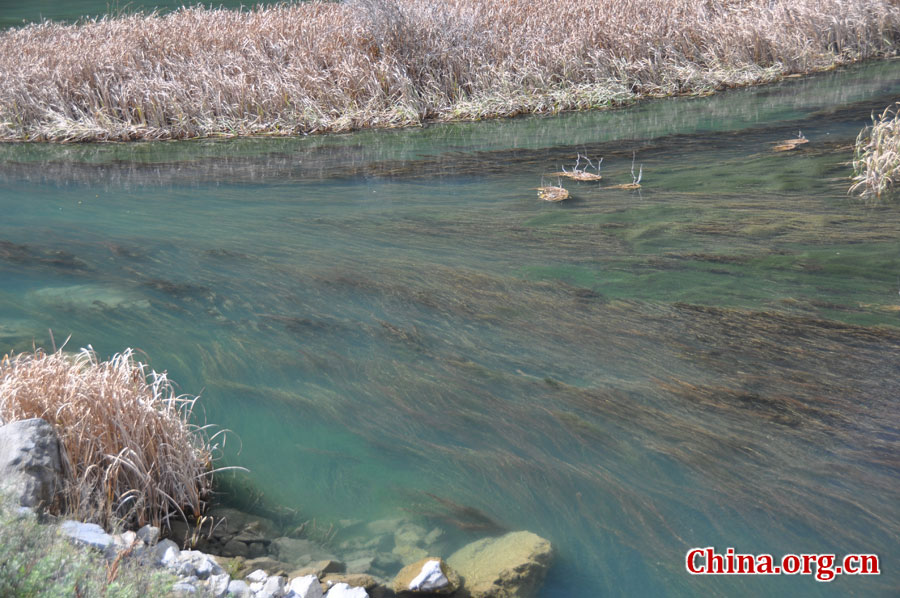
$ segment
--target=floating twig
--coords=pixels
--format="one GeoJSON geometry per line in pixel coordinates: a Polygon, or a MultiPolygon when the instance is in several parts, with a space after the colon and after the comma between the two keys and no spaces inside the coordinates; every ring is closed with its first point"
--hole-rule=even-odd
{"type": "Polygon", "coordinates": [[[566,170],[564,165],[561,172],[552,173],[559,177],[565,177],[580,181],[597,181],[603,178],[599,173],[603,158],[601,157],[596,165],[585,155],[577,154],[576,164],[571,171],[566,170]],[[586,168],[581,168],[580,165],[582,158],[587,162],[586,168]],[[587,171],[587,165],[596,171],[593,173],[587,171]]]}
{"type": "Polygon", "coordinates": [[[640,182],[642,178],[642,164],[640,165],[639,172],[636,176],[634,172],[635,159],[635,155],[633,152],[633,156],[631,168],[632,183],[621,184],[609,187],[611,189],[618,189],[633,190],[641,188],[640,182]]]}

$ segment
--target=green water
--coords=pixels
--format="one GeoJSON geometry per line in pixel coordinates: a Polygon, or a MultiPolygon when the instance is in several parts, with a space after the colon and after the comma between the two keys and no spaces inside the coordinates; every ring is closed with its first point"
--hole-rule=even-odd
{"type": "Polygon", "coordinates": [[[73,22],[83,19],[99,18],[105,15],[120,15],[140,12],[149,13],[154,11],[164,13],[186,6],[204,5],[209,7],[234,9],[261,4],[266,5],[276,4],[276,2],[254,2],[248,3],[237,0],[221,0],[213,2],[189,2],[174,0],[167,1],[149,0],[106,0],[31,0],[24,2],[17,0],[0,0],[0,28],[15,27],[29,23],[47,20],[66,22],[73,22]]]}
{"type": "MultiPolygon", "coordinates": [[[[59,146],[0,145],[0,350],[25,350],[70,336],[69,348],[90,344],[104,356],[129,346],[141,349],[153,367],[168,370],[184,392],[201,393],[207,420],[234,431],[226,451],[268,499],[322,522],[410,515],[453,532],[452,515],[427,493],[479,510],[506,529],[528,529],[552,539],[559,555],[541,596],[656,595],[890,596],[900,584],[894,563],[900,553],[898,354],[900,347],[900,209],[896,203],[867,204],[846,195],[853,139],[861,128],[900,93],[900,63],[888,62],[707,98],[649,102],[626,110],[296,139],[59,146]],[[877,553],[883,562],[881,576],[842,576],[827,585],[808,576],[690,577],[684,570],[685,551],[694,546],[750,552],[877,553]],[[533,189],[580,153],[603,159],[603,184],[564,182],[573,198],[560,205],[541,202],[533,189]],[[793,152],[776,154],[771,147],[801,130],[810,142],[793,152]],[[640,192],[609,188],[631,180],[632,155],[644,174],[640,192]]],[[[457,530],[457,543],[481,536],[457,530]]]]}

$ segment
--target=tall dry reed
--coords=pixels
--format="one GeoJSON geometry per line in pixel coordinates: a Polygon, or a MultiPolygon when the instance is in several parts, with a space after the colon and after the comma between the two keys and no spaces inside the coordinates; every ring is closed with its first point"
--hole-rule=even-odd
{"type": "Polygon", "coordinates": [[[900,179],[900,101],[884,110],[880,116],[873,119],[873,125],[863,130],[857,138],[855,157],[853,162],[854,174],[850,193],[858,193],[864,197],[879,197],[892,190],[900,179]]]}
{"type": "Polygon", "coordinates": [[[197,516],[202,510],[211,485],[213,447],[203,431],[189,422],[196,397],[177,396],[165,373],[150,372],[145,365],[134,360],[131,348],[101,362],[91,348],[69,355],[61,350],[49,354],[41,351],[4,357],[0,365],[0,419],[7,422],[36,417],[43,418],[53,425],[60,437],[67,480],[61,510],[73,516],[107,525],[122,521],[129,523],[163,525],[174,515],[197,516]]]}
{"type": "Polygon", "coordinates": [[[782,75],[830,68],[838,64],[895,53],[900,25],[900,7],[891,0],[626,0],[611,2],[572,2],[565,0],[352,0],[281,5],[249,11],[187,8],[165,15],[129,15],[70,25],[42,23],[0,33],[0,139],[70,141],[186,138],[215,135],[292,134],[414,124],[430,119],[472,119],[526,113],[602,107],[643,96],[698,92],[774,80],[782,75]]]}

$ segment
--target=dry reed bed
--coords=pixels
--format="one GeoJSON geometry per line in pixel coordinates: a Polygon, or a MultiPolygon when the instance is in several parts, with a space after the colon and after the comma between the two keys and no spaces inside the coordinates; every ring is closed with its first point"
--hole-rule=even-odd
{"type": "Polygon", "coordinates": [[[857,139],[855,157],[853,163],[854,170],[853,183],[850,189],[851,193],[857,192],[864,197],[875,197],[876,199],[893,190],[895,185],[900,178],[900,102],[886,108],[878,118],[873,118],[873,125],[863,130],[857,139]]]}
{"type": "Polygon", "coordinates": [[[165,15],[132,15],[73,25],[42,23],[0,33],[0,139],[69,141],[189,138],[216,135],[290,134],[416,124],[428,119],[470,119],[526,113],[602,107],[644,96],[695,92],[770,81],[784,74],[808,72],[867,58],[895,53],[900,21],[900,7],[888,0],[751,0],[744,1],[632,0],[618,2],[576,3],[559,0],[449,0],[436,5],[425,0],[351,0],[343,3],[315,2],[241,11],[189,8],[165,15]]]}
{"type": "Polygon", "coordinates": [[[91,349],[82,349],[78,354],[33,352],[4,357],[0,365],[0,418],[6,422],[39,417],[51,423],[60,435],[67,483],[61,502],[53,508],[84,520],[91,520],[108,526],[117,522],[165,524],[173,514],[199,516],[211,484],[212,446],[202,431],[188,422],[196,397],[177,396],[165,374],[147,370],[145,365],[133,359],[133,351],[129,349],[107,361],[100,361],[91,349]]]}

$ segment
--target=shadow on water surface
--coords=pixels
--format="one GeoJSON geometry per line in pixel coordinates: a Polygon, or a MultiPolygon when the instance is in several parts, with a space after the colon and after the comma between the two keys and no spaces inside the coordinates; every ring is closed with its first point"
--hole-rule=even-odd
{"type": "Polygon", "coordinates": [[[0,343],[24,351],[49,328],[108,354],[134,344],[190,392],[202,389],[208,418],[238,433],[243,450],[229,458],[248,467],[268,498],[320,521],[412,514],[469,538],[500,529],[531,529],[554,540],[561,557],[544,590],[546,596],[633,595],[890,595],[900,581],[888,565],[900,550],[900,418],[897,401],[900,336],[900,210],[892,203],[870,208],[846,197],[850,145],[873,104],[897,85],[897,62],[713,98],[648,103],[627,111],[312,139],[73,148],[4,146],[0,166],[0,274],[0,343]],[[689,577],[684,570],[684,551],[695,546],[735,547],[739,552],[873,552],[881,555],[884,573],[876,577],[840,577],[826,585],[807,577],[689,577]],[[603,183],[568,183],[574,200],[558,207],[538,201],[533,190],[542,176],[584,152],[604,157],[603,183]],[[634,150],[645,172],[641,193],[603,188],[626,181],[634,150]],[[770,148],[800,129],[811,142],[785,156],[770,148]]]}

